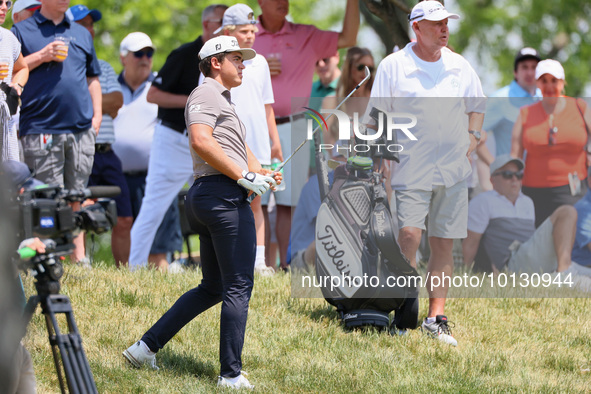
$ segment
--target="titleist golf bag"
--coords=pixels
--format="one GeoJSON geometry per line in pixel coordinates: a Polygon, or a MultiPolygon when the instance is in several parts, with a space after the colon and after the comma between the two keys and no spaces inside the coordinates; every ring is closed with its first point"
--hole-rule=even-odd
{"type": "MultiPolygon", "coordinates": [[[[335,168],[333,184],[329,187],[327,162],[323,154],[316,148],[316,160],[320,193],[322,203],[316,219],[316,274],[319,281],[332,277],[331,286],[321,286],[323,295],[328,302],[336,307],[346,327],[374,326],[380,328],[416,329],[418,322],[418,289],[416,281],[418,274],[401,252],[394,236],[394,228],[385,188],[380,174],[374,171],[374,162],[382,159],[399,161],[397,155],[386,151],[381,152],[374,146],[366,155],[350,157],[346,163],[335,168]],[[392,311],[396,314],[391,323],[389,316],[392,311]]],[[[320,142],[315,139],[317,148],[320,142]]]]}

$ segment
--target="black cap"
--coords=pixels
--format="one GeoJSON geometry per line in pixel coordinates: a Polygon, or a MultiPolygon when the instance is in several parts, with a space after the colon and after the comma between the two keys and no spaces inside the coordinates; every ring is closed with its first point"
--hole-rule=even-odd
{"type": "Polygon", "coordinates": [[[518,51],[518,52],[515,57],[514,66],[514,70],[517,70],[517,67],[518,63],[524,60],[529,59],[534,59],[538,61],[542,60],[541,59],[540,55],[536,49],[529,47],[525,47],[518,51]]]}

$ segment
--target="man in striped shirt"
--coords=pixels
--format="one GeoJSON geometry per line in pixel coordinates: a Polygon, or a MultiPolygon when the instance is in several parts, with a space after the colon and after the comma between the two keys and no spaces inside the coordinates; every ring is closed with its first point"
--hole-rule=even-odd
{"type": "MultiPolygon", "coordinates": [[[[123,173],[120,160],[111,147],[115,140],[113,121],[123,103],[123,94],[115,72],[109,63],[103,60],[98,59],[101,71],[99,78],[102,94],[102,102],[103,114],[100,133],[96,137],[94,162],[89,181],[89,186],[108,185],[119,186],[122,194],[115,198],[118,214],[117,223],[112,232],[111,243],[113,256],[117,266],[126,263],[130,246],[130,232],[133,221],[129,190],[123,173]]],[[[94,24],[102,18],[101,12],[96,9],[89,10],[86,5],[74,5],[67,12],[68,17],[88,30],[94,39],[95,35],[94,24]]]]}

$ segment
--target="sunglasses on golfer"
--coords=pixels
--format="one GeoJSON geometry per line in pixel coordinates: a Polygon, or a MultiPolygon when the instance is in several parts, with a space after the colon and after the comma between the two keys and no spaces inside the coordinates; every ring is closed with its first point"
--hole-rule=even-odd
{"type": "Polygon", "coordinates": [[[371,74],[374,70],[374,66],[371,66],[363,64],[360,64],[355,68],[359,71],[363,71],[367,66],[371,74]]]}
{"type": "Polygon", "coordinates": [[[523,177],[523,170],[512,172],[514,171],[504,170],[506,171],[501,171],[493,173],[493,176],[497,175],[501,175],[504,179],[509,180],[513,178],[514,175],[520,181],[523,177]]]}
{"type": "Polygon", "coordinates": [[[153,49],[150,49],[146,50],[142,50],[134,52],[133,53],[136,58],[140,59],[147,55],[148,58],[152,58],[154,53],[154,51],[153,49]]]}
{"type": "Polygon", "coordinates": [[[9,0],[3,0],[5,1],[0,0],[0,7],[3,4],[5,4],[7,8],[8,9],[10,10],[12,8],[13,2],[9,0]]]}

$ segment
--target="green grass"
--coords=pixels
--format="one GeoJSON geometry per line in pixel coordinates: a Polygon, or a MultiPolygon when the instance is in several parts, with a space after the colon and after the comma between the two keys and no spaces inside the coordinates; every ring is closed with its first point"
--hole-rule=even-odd
{"type": "MultiPolygon", "coordinates": [[[[588,392],[590,374],[584,371],[591,366],[590,300],[586,299],[449,299],[445,310],[451,321],[457,322],[454,332],[460,346],[453,348],[426,337],[418,330],[400,338],[372,330],[347,332],[342,327],[333,308],[321,299],[300,299],[291,297],[289,276],[281,274],[269,278],[257,277],[251,301],[243,357],[244,368],[257,391],[283,393],[404,392],[588,392]]],[[[70,297],[99,393],[189,393],[214,391],[218,372],[219,306],[207,311],[181,330],[157,356],[161,371],[131,368],[120,353],[140,337],[169,307],[182,293],[199,283],[201,275],[198,271],[174,275],[145,270],[132,273],[114,268],[111,263],[99,263],[90,271],[68,265],[62,281],[62,293],[70,297]]],[[[38,310],[31,323],[24,343],[32,355],[40,394],[59,392],[43,317],[38,310]]],[[[25,286],[28,295],[33,292],[32,280],[27,276],[25,286]]],[[[426,314],[427,300],[421,299],[421,317],[426,314]]]]}

